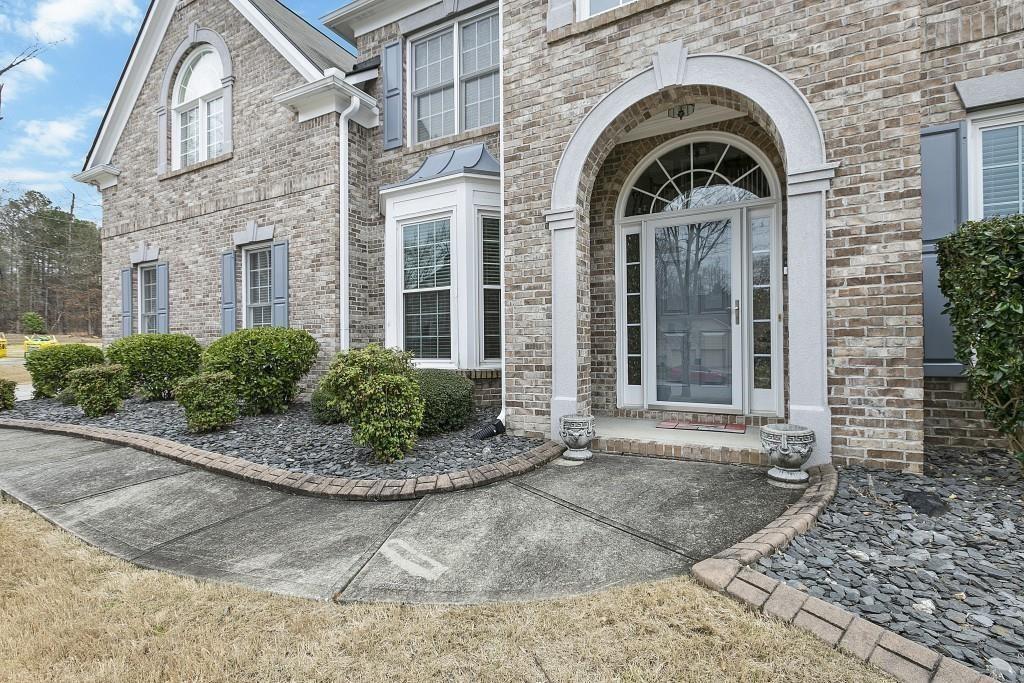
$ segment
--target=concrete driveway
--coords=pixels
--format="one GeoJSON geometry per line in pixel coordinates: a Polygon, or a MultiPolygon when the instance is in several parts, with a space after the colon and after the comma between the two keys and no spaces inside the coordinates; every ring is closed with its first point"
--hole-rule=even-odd
{"type": "Polygon", "coordinates": [[[590,592],[613,586],[686,573],[693,564],[759,530],[799,497],[800,492],[770,487],[761,470],[745,467],[603,455],[582,466],[564,467],[554,464],[524,476],[479,489],[391,503],[337,501],[292,495],[204,471],[127,448],[55,435],[0,429],[0,490],[93,545],[142,566],[190,576],[233,582],[264,590],[319,599],[445,603],[529,600],[590,592]]]}

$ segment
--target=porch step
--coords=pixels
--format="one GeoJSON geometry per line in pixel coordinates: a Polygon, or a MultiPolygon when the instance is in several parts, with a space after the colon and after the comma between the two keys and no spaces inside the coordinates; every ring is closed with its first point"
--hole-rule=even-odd
{"type": "Polygon", "coordinates": [[[606,418],[598,417],[595,426],[596,436],[591,446],[592,450],[615,454],[721,463],[768,466],[768,459],[761,453],[758,427],[748,427],[744,434],[657,429],[657,421],[634,420],[622,418],[606,418]]]}

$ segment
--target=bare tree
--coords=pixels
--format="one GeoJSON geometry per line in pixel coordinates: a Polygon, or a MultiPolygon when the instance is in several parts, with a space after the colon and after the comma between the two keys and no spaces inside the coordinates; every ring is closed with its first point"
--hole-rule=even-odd
{"type": "MultiPolygon", "coordinates": [[[[4,78],[5,74],[34,59],[45,49],[45,46],[37,42],[18,53],[8,64],[4,65],[0,64],[0,79],[4,78]]],[[[1,79],[0,81],[0,120],[3,120],[2,109],[2,102],[4,83],[1,79]]]]}

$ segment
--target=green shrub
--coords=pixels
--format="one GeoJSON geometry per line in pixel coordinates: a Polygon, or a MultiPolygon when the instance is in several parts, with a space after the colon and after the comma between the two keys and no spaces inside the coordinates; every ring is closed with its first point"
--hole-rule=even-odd
{"type": "Polygon", "coordinates": [[[235,378],[237,391],[245,413],[251,415],[284,412],[298,393],[298,383],[311,368],[319,351],[319,345],[307,331],[284,328],[257,328],[237,331],[218,340],[208,347],[202,357],[203,370],[209,372],[228,372],[235,378]]]}
{"type": "Polygon", "coordinates": [[[66,406],[72,406],[77,405],[78,401],[74,392],[70,387],[66,387],[57,394],[56,399],[57,401],[66,406]]]}
{"type": "Polygon", "coordinates": [[[400,458],[415,445],[416,436],[423,420],[423,406],[411,361],[411,354],[373,344],[364,348],[339,354],[322,380],[318,389],[328,394],[331,407],[346,421],[351,424],[354,438],[357,443],[371,447],[379,460],[387,462],[400,458]]]}
{"type": "Polygon", "coordinates": [[[199,373],[202,354],[202,348],[193,337],[182,334],[140,334],[122,338],[112,343],[106,352],[109,362],[123,365],[132,381],[145,400],[167,400],[172,398],[175,387],[181,380],[199,373]]]}
{"type": "Polygon", "coordinates": [[[22,334],[29,335],[46,334],[46,329],[45,321],[39,313],[31,312],[24,312],[20,319],[20,325],[22,334]]]}
{"type": "Polygon", "coordinates": [[[43,347],[29,355],[25,362],[26,368],[32,378],[35,398],[54,397],[68,385],[68,374],[78,368],[102,364],[104,360],[103,352],[100,348],[82,344],[69,344],[43,347]]]}
{"type": "Polygon", "coordinates": [[[363,385],[367,397],[358,415],[351,419],[353,438],[357,444],[371,447],[378,461],[389,462],[400,459],[415,446],[417,434],[423,419],[423,404],[417,382],[408,376],[398,375],[376,375],[363,385]]]}
{"type": "Polygon", "coordinates": [[[420,395],[424,404],[424,413],[420,433],[425,435],[452,432],[463,428],[473,416],[474,403],[473,396],[474,385],[470,379],[456,372],[436,369],[417,370],[416,377],[420,387],[420,395]]]}
{"type": "Polygon", "coordinates": [[[129,382],[124,366],[115,365],[96,365],[81,367],[71,371],[68,376],[68,383],[85,415],[89,417],[97,417],[114,412],[121,406],[124,387],[129,382]]]}
{"type": "Polygon", "coordinates": [[[346,420],[336,404],[336,397],[328,391],[319,386],[313,393],[311,398],[310,405],[313,420],[317,423],[322,424],[337,424],[342,423],[346,420]]]}
{"type": "Polygon", "coordinates": [[[13,409],[15,404],[15,395],[16,383],[10,380],[0,379],[0,411],[4,411],[13,409]]]}
{"type": "Polygon", "coordinates": [[[233,424],[238,417],[238,397],[235,386],[235,379],[230,373],[224,372],[209,373],[205,372],[181,380],[174,389],[174,397],[184,409],[189,430],[193,432],[206,432],[216,430],[233,424]]]}
{"type": "Polygon", "coordinates": [[[952,324],[956,358],[963,364],[971,395],[983,405],[986,416],[1000,432],[1007,436],[1012,450],[1024,462],[1024,319],[1024,215],[1015,215],[965,223],[938,244],[938,262],[940,269],[940,286],[948,301],[946,309],[952,324]]]}

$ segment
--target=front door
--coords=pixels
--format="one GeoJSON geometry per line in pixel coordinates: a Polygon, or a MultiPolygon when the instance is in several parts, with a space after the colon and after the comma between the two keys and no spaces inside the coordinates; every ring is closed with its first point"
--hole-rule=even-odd
{"type": "Polygon", "coordinates": [[[733,211],[645,221],[643,226],[646,270],[644,317],[646,403],[682,408],[738,410],[742,405],[743,389],[742,356],[743,342],[740,310],[742,273],[741,260],[740,212],[733,211]]]}

